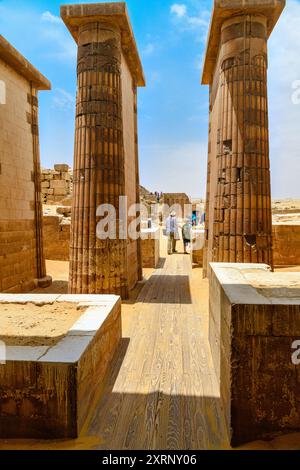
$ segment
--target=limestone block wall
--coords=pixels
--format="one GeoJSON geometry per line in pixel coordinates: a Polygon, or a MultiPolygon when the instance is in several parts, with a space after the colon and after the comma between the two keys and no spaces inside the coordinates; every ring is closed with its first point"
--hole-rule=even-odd
{"type": "Polygon", "coordinates": [[[185,206],[191,204],[191,200],[190,199],[186,194],[182,193],[164,193],[163,198],[163,203],[170,207],[177,205],[181,207],[181,214],[176,214],[179,216],[184,217],[185,213],[185,206]]]}
{"type": "Polygon", "coordinates": [[[45,258],[48,260],[69,261],[70,253],[70,229],[71,225],[70,221],[66,220],[62,216],[56,215],[58,216],[44,216],[43,221],[44,246],[44,250],[45,258]]]}
{"type": "Polygon", "coordinates": [[[159,235],[160,229],[143,229],[142,232],[143,237],[142,238],[142,252],[143,268],[157,268],[159,263],[160,255],[160,240],[159,235]]]}
{"type": "Polygon", "coordinates": [[[72,195],[73,178],[73,174],[68,165],[64,164],[59,164],[54,166],[54,170],[52,169],[43,169],[41,172],[41,186],[42,200],[43,204],[59,204],[63,200],[72,195]]]}
{"type": "Polygon", "coordinates": [[[281,224],[273,223],[273,238],[274,260],[274,266],[295,266],[300,265],[300,224],[296,225],[292,224],[281,224]]]}
{"type": "Polygon", "coordinates": [[[279,433],[300,432],[300,404],[299,391],[300,381],[299,368],[292,361],[292,343],[300,338],[300,309],[299,294],[300,286],[298,273],[272,273],[267,265],[213,263],[210,278],[210,314],[209,339],[214,365],[219,383],[221,399],[225,414],[228,434],[233,446],[248,442],[270,438],[279,433]]]}
{"type": "Polygon", "coordinates": [[[40,212],[38,183],[34,183],[39,169],[37,88],[32,87],[29,80],[17,70],[18,64],[27,64],[26,73],[31,73],[32,66],[0,36],[0,79],[5,85],[6,102],[0,105],[0,292],[21,292],[30,290],[35,287],[35,279],[45,276],[45,268],[42,250],[42,242],[39,222],[40,212]],[[9,64],[13,58],[15,67],[9,64]]]}

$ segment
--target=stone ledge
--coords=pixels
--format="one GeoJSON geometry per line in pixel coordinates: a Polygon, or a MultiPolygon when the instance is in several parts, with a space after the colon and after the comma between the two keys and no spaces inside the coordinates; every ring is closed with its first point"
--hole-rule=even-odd
{"type": "Polygon", "coordinates": [[[121,33],[122,48],[132,74],[136,81],[137,86],[144,87],[146,83],[142,66],[137,47],[129,17],[126,5],[123,1],[119,3],[101,3],[91,4],[65,5],[61,6],[61,17],[75,40],[77,43],[78,37],[78,30],[80,25],[85,23],[99,21],[109,21],[119,26],[121,33]]]}
{"type": "Polygon", "coordinates": [[[31,303],[38,305],[52,305],[56,302],[68,302],[77,304],[78,308],[86,307],[87,309],[59,342],[52,346],[7,346],[6,351],[6,364],[0,367],[0,438],[40,438],[44,439],[61,438],[77,438],[93,406],[120,340],[121,336],[121,300],[118,296],[80,295],[16,295],[0,294],[0,303],[18,304],[31,303]]]}
{"type": "Polygon", "coordinates": [[[207,85],[211,83],[219,48],[222,23],[227,19],[236,15],[253,14],[267,16],[268,24],[268,37],[271,34],[285,6],[286,2],[285,0],[214,0],[214,7],[210,24],[202,75],[202,84],[207,85]]]}
{"type": "Polygon", "coordinates": [[[29,81],[33,83],[34,87],[39,90],[51,90],[51,84],[49,80],[45,77],[26,59],[0,34],[0,58],[17,72],[29,81]]]}

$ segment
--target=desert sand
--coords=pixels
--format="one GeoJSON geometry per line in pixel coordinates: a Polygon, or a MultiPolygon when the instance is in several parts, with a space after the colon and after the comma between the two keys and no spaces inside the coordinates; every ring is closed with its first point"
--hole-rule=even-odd
{"type": "Polygon", "coordinates": [[[0,340],[4,341],[8,346],[52,346],[62,339],[83,313],[83,310],[78,310],[76,304],[68,303],[55,303],[52,305],[46,305],[40,306],[29,303],[24,305],[14,304],[0,304],[0,314],[1,318],[0,331],[0,340]]]}

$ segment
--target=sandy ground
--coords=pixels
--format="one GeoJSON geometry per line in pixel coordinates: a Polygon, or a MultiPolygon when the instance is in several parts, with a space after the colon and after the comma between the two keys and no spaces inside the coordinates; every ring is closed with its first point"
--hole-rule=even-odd
{"type": "Polygon", "coordinates": [[[287,224],[291,224],[300,225],[300,200],[290,199],[284,200],[272,200],[273,223],[287,224]]]}
{"type": "Polygon", "coordinates": [[[282,200],[273,200],[272,203],[272,207],[273,213],[279,212],[277,213],[284,212],[286,213],[291,212],[300,213],[300,199],[284,199],[282,200]]]}
{"type": "Polygon", "coordinates": [[[77,310],[76,304],[66,303],[55,303],[51,305],[38,306],[30,303],[25,305],[9,304],[0,304],[0,315],[1,319],[0,330],[0,340],[4,341],[7,346],[50,346],[54,345],[66,335],[69,330],[76,322],[83,313],[83,310],[77,310]]]}

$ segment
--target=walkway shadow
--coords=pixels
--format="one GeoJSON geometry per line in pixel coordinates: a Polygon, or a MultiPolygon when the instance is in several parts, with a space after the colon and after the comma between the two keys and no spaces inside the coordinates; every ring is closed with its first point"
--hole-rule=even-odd
{"type": "Polygon", "coordinates": [[[159,261],[157,268],[158,269],[163,269],[165,266],[166,262],[166,258],[160,258],[159,261]]]}
{"type": "Polygon", "coordinates": [[[150,282],[157,285],[157,289],[153,289],[153,290],[147,297],[145,301],[147,303],[170,304],[193,304],[192,299],[190,287],[190,277],[185,275],[157,275],[153,274],[150,279],[150,282]]]}
{"type": "Polygon", "coordinates": [[[136,393],[120,393],[107,390],[103,399],[96,411],[88,432],[88,436],[97,436],[101,444],[95,448],[101,450],[229,450],[230,446],[219,398],[213,397],[200,397],[201,389],[198,396],[175,394],[167,394],[160,391],[146,394],[136,393]]]}

